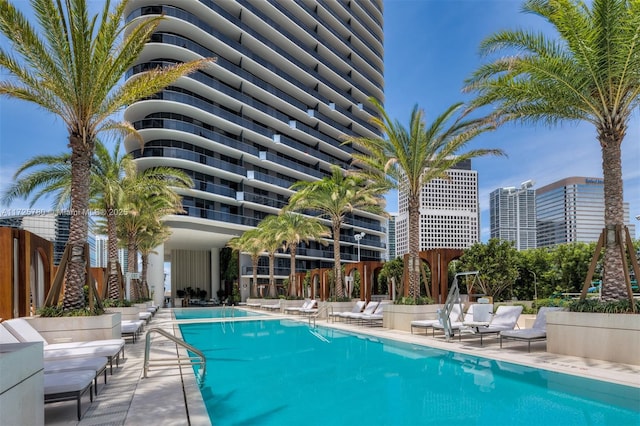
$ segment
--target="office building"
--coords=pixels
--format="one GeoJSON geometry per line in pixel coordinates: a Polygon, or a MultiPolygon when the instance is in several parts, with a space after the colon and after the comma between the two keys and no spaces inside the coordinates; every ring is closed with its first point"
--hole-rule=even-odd
{"type": "MultiPolygon", "coordinates": [[[[95,239],[95,251],[96,267],[107,267],[108,263],[108,237],[104,235],[98,235],[95,239]]],[[[121,266],[121,270],[123,274],[125,273],[127,268],[128,254],[128,250],[124,248],[118,248],[118,260],[121,266]]]]}
{"type": "Polygon", "coordinates": [[[388,219],[387,226],[387,256],[386,260],[393,260],[397,257],[396,250],[396,225],[397,213],[391,213],[388,219]]]}
{"type": "Polygon", "coordinates": [[[514,246],[517,250],[524,250],[537,247],[536,232],[536,190],[529,188],[523,187],[518,189],[514,188],[500,188],[495,190],[490,193],[490,237],[513,242],[514,246]]]}
{"type": "MultiPolygon", "coordinates": [[[[596,242],[605,226],[604,219],[604,182],[602,178],[586,177],[568,177],[545,186],[538,189],[536,193],[537,241],[538,247],[546,247],[564,243],[581,242],[596,242]]],[[[629,205],[626,201],[623,205],[624,213],[624,222],[628,227],[631,235],[635,236],[635,225],[630,222],[629,205]]]]}
{"type": "MultiPolygon", "coordinates": [[[[447,171],[449,179],[434,179],[426,183],[421,193],[420,204],[420,251],[437,248],[447,248],[462,249],[467,248],[480,240],[478,188],[478,172],[471,169],[471,160],[466,160],[457,164],[454,168],[447,171]]],[[[408,208],[407,195],[405,191],[399,190],[398,195],[399,212],[396,221],[396,252],[398,256],[408,252],[409,248],[408,229],[408,208]]]]}
{"type": "MultiPolygon", "coordinates": [[[[161,165],[182,169],[192,177],[196,187],[182,192],[185,214],[168,217],[166,223],[173,229],[171,239],[157,250],[160,259],[150,266],[151,281],[162,282],[164,260],[171,262],[171,287],[173,291],[186,286],[204,288],[213,295],[220,286],[219,251],[229,239],[253,228],[267,215],[278,213],[293,192],[288,187],[300,180],[317,180],[329,175],[331,164],[349,169],[354,147],[342,144],[345,135],[375,137],[380,133],[368,122],[375,111],[367,100],[371,96],[383,101],[383,28],[382,0],[341,1],[307,0],[165,1],[133,0],[128,7],[128,20],[163,15],[164,19],[128,77],[162,65],[199,58],[216,58],[215,63],[176,82],[153,98],[135,103],[125,110],[125,118],[135,126],[144,140],[144,151],[135,137],[127,138],[125,145],[141,169],[161,165]]],[[[360,243],[362,259],[380,259],[386,251],[382,217],[356,212],[348,217],[340,235],[342,260],[357,261],[355,234],[366,232],[360,243]]],[[[297,268],[331,267],[333,258],[332,248],[312,243],[299,247],[297,268]]],[[[277,279],[286,279],[290,267],[288,255],[278,254],[276,261],[277,279]]],[[[241,259],[241,273],[246,281],[251,275],[250,260],[244,255],[241,259]]],[[[266,279],[268,259],[260,258],[260,279],[266,279]]]]}

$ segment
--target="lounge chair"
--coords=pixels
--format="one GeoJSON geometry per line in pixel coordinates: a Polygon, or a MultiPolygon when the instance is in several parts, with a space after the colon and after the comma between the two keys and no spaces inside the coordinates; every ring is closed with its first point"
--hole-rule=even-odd
{"type": "Polygon", "coordinates": [[[519,317],[524,306],[512,306],[500,305],[497,309],[491,320],[487,326],[474,326],[472,322],[466,322],[465,325],[471,324],[472,333],[479,335],[481,346],[483,345],[483,336],[491,334],[495,334],[497,336],[500,332],[508,330],[513,330],[516,326],[519,317]]]}
{"type": "Polygon", "coordinates": [[[82,416],[81,411],[81,399],[83,394],[90,389],[90,399],[93,403],[93,394],[92,389],[95,372],[91,370],[79,370],[77,371],[72,371],[44,374],[44,403],[74,400],[77,400],[77,415],[79,422],[82,416]]]}
{"type": "MultiPolygon", "coordinates": [[[[464,313],[462,321],[451,321],[451,331],[454,336],[457,329],[459,340],[461,340],[461,331],[466,328],[467,328],[464,324],[465,321],[472,321],[474,316],[474,308],[475,304],[471,304],[468,308],[466,313],[464,313]]],[[[444,324],[437,323],[432,325],[432,336],[436,337],[435,336],[436,330],[444,332],[444,324]]]]}
{"type": "Polygon", "coordinates": [[[503,339],[508,339],[524,341],[528,342],[528,352],[530,352],[531,342],[536,341],[546,340],[547,335],[546,332],[546,317],[548,312],[564,310],[560,307],[541,307],[538,312],[536,318],[532,327],[528,329],[508,330],[501,331],[499,334],[500,338],[500,347],[502,348],[503,339]]]}
{"type": "Polygon", "coordinates": [[[343,318],[346,318],[346,314],[351,313],[361,313],[365,306],[366,302],[361,300],[358,300],[354,305],[351,311],[331,313],[330,312],[329,317],[332,318],[335,322],[335,320],[339,320],[343,318]]]}
{"type": "Polygon", "coordinates": [[[281,308],[281,303],[279,299],[276,304],[264,304],[260,305],[262,309],[271,310],[273,311],[282,309],[281,308]]]}
{"type": "Polygon", "coordinates": [[[376,308],[372,314],[362,314],[361,321],[361,323],[370,326],[383,326],[383,318],[384,306],[390,304],[390,301],[381,301],[376,308]]]}
{"type": "Polygon", "coordinates": [[[353,313],[349,312],[345,314],[344,318],[346,318],[347,322],[351,322],[353,320],[361,320],[364,315],[371,315],[375,311],[379,304],[379,301],[371,301],[367,303],[364,309],[361,313],[353,313]]]}
{"type": "Polygon", "coordinates": [[[301,307],[286,307],[285,309],[285,313],[299,313],[304,309],[310,309],[315,305],[316,301],[317,300],[311,299],[306,299],[301,307]]]}
{"type": "MultiPolygon", "coordinates": [[[[97,357],[87,356],[89,357],[71,358],[62,357],[55,359],[49,359],[44,361],[43,366],[45,374],[56,373],[68,371],[87,370],[94,370],[95,393],[97,396],[97,380],[100,375],[104,373],[104,383],[107,384],[106,371],[106,366],[108,362],[108,357],[97,357]]],[[[0,323],[0,344],[12,344],[21,343],[8,329],[3,326],[4,323],[0,323]]]]}
{"type": "Polygon", "coordinates": [[[118,366],[120,356],[124,357],[124,339],[109,339],[79,342],[57,343],[52,344],[48,343],[44,337],[23,318],[17,318],[5,321],[1,324],[21,342],[42,342],[44,347],[44,360],[66,357],[69,358],[73,357],[106,356],[109,360],[111,374],[112,373],[113,361],[116,360],[116,366],[118,366]]]}
{"type": "Polygon", "coordinates": [[[123,337],[131,337],[134,344],[139,334],[142,332],[144,325],[144,321],[140,320],[135,321],[133,320],[121,320],[121,334],[123,337]]]}
{"type": "MultiPolygon", "coordinates": [[[[411,322],[411,332],[413,335],[413,328],[420,328],[427,329],[431,328],[436,324],[442,324],[438,318],[433,320],[415,320],[411,322]]],[[[460,322],[460,317],[462,312],[462,308],[460,303],[455,303],[452,308],[449,317],[451,323],[460,322]]]]}

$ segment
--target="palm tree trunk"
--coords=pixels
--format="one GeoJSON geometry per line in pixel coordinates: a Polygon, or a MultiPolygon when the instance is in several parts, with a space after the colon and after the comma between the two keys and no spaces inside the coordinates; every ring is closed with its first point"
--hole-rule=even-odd
{"type": "Polygon", "coordinates": [[[275,256],[275,252],[271,252],[273,253],[269,253],[269,296],[272,297],[276,297],[275,279],[274,272],[275,256]]]}
{"type": "MultiPolygon", "coordinates": [[[[618,225],[624,226],[623,193],[621,158],[621,142],[625,131],[621,132],[620,137],[616,137],[619,133],[613,130],[602,132],[599,136],[602,152],[602,164],[604,181],[605,227],[614,227],[618,225]]],[[[609,241],[605,244],[602,295],[603,300],[623,300],[627,298],[626,285],[620,246],[624,241],[609,241]]]]}
{"type": "Polygon", "coordinates": [[[84,254],[84,246],[87,242],[88,228],[89,186],[90,181],[91,161],[93,150],[93,142],[85,143],[79,136],[70,135],[69,140],[72,151],[71,158],[71,173],[72,177],[71,192],[71,214],[69,236],[67,243],[70,247],[70,256],[65,276],[66,282],[63,303],[63,310],[81,309],[85,306],[83,290],[86,280],[86,261],[84,254]]]}
{"type": "Polygon", "coordinates": [[[419,220],[420,218],[419,204],[420,198],[419,191],[415,194],[409,194],[408,201],[408,224],[409,246],[409,287],[409,297],[416,298],[420,296],[419,277],[419,272],[420,226],[419,220]]]}
{"type": "Polygon", "coordinates": [[[340,229],[341,225],[340,221],[333,220],[332,223],[333,243],[334,253],[334,279],[336,295],[336,299],[340,299],[344,297],[344,293],[342,281],[341,267],[340,248],[340,229]]]}
{"type": "Polygon", "coordinates": [[[120,291],[119,274],[117,269],[118,255],[116,222],[116,218],[113,212],[107,213],[108,254],[108,264],[107,266],[108,276],[107,280],[108,296],[111,300],[122,300],[123,296],[120,291]]]}
{"type": "MultiPolygon", "coordinates": [[[[135,241],[134,236],[129,235],[127,243],[128,260],[128,264],[127,271],[130,273],[135,273],[137,269],[137,255],[135,245],[135,241]]],[[[139,295],[137,285],[137,280],[130,279],[130,294],[129,296],[131,301],[135,301],[139,299],[139,295]]]]}
{"type": "Polygon", "coordinates": [[[258,297],[258,284],[257,273],[259,257],[252,257],[253,280],[252,286],[253,290],[253,297],[258,297]]]}
{"type": "Polygon", "coordinates": [[[142,269],[140,275],[141,279],[140,283],[142,295],[143,298],[148,298],[149,296],[147,279],[148,261],[148,254],[143,253],[141,256],[142,269]]]}
{"type": "Polygon", "coordinates": [[[290,248],[291,262],[290,268],[290,272],[289,295],[292,296],[296,296],[298,291],[297,287],[296,278],[296,265],[295,260],[297,248],[293,243],[290,248]]]}

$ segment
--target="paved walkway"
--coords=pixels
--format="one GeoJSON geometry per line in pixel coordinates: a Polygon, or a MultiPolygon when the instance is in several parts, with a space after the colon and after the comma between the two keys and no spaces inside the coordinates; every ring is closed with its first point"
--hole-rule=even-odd
{"type": "MultiPolygon", "coordinates": [[[[125,347],[125,359],[108,379],[107,386],[99,382],[99,396],[90,404],[88,394],[83,399],[83,419],[78,423],[74,402],[64,402],[45,405],[45,425],[52,425],[173,425],[211,425],[191,367],[157,367],[149,371],[148,379],[143,378],[144,336],[135,343],[127,343],[125,347]]],[[[489,341],[481,348],[477,339],[447,342],[440,338],[381,328],[373,328],[341,323],[328,323],[324,319],[317,324],[423,345],[531,366],[538,368],[640,387],[640,366],[613,363],[547,353],[545,349],[545,342],[532,343],[531,353],[527,353],[527,344],[510,343],[502,350],[495,341],[489,341]]],[[[151,359],[174,357],[178,350],[176,345],[158,334],[154,334],[151,359]]],[[[160,309],[146,329],[157,327],[173,333],[176,322],[171,320],[171,309],[160,309]]],[[[274,318],[293,317],[266,313],[274,318]]]]}
{"type": "MultiPolygon", "coordinates": [[[[174,328],[170,309],[160,309],[146,327],[142,336],[133,344],[128,338],[125,347],[125,358],[107,379],[107,384],[100,380],[98,386],[98,395],[91,404],[88,393],[83,397],[82,404],[83,417],[78,423],[74,401],[45,404],[45,425],[133,425],[209,425],[210,422],[201,398],[191,367],[161,367],[150,368],[147,379],[143,378],[143,368],[145,344],[144,333],[151,328],[160,328],[173,334],[174,328]]],[[[154,359],[175,357],[178,349],[174,343],[154,332],[152,340],[150,359],[154,359]]]]}

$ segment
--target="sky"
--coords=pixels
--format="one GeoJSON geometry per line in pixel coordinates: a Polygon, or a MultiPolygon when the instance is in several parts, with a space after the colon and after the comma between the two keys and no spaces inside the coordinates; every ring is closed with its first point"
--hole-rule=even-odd
{"type": "MultiPolygon", "coordinates": [[[[453,103],[470,101],[471,95],[462,93],[463,82],[483,61],[477,50],[482,39],[499,30],[520,28],[550,31],[542,19],[521,12],[521,1],[515,0],[384,0],[385,66],[385,108],[389,116],[407,126],[412,108],[417,105],[425,111],[426,121],[431,121],[453,103]]],[[[602,177],[601,153],[593,127],[587,124],[565,123],[554,128],[508,124],[493,132],[480,135],[469,144],[468,148],[498,148],[504,150],[507,157],[485,157],[472,160],[472,168],[478,171],[481,218],[481,241],[489,239],[489,193],[498,188],[514,186],[531,179],[535,181],[534,189],[564,178],[574,176],[602,177]]],[[[68,152],[65,126],[59,119],[26,103],[0,97],[0,192],[5,190],[18,166],[34,155],[68,152]]],[[[631,219],[640,213],[640,152],[638,115],[636,111],[622,147],[623,162],[624,200],[630,203],[631,219]]],[[[18,209],[28,207],[28,201],[18,200],[10,206],[0,206],[0,214],[19,214],[18,209]]],[[[397,195],[393,193],[387,197],[387,211],[397,212],[397,195]]],[[[28,10],[28,1],[18,0],[16,4],[22,9],[28,10]]],[[[37,203],[35,208],[48,208],[51,201],[37,203]]],[[[636,239],[640,234],[640,223],[636,223],[636,239]]],[[[6,49],[7,43],[0,38],[0,46],[6,49]]],[[[0,79],[8,78],[3,70],[0,79]]]]}

